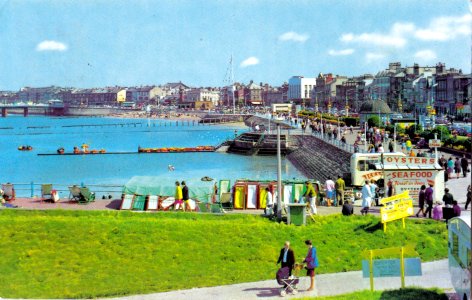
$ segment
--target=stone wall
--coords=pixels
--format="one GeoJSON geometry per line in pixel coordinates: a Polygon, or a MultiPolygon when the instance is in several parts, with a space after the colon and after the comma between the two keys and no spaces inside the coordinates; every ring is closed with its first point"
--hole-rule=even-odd
{"type": "Polygon", "coordinates": [[[349,166],[351,154],[327,143],[311,135],[295,135],[290,137],[291,147],[293,150],[287,157],[292,164],[307,177],[320,181],[322,184],[330,175],[333,180],[337,179],[337,176],[349,171],[349,166]]]}

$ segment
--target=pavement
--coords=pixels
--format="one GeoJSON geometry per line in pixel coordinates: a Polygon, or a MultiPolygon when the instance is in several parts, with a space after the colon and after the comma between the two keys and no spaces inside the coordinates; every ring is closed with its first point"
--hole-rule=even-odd
{"type": "MultiPolygon", "coordinates": [[[[256,299],[269,299],[280,298],[280,288],[275,279],[275,274],[276,270],[274,270],[274,279],[262,281],[213,287],[200,288],[142,295],[129,296],[113,299],[140,300],[149,300],[153,299],[166,300],[174,300],[187,299],[198,300],[221,299],[237,300],[256,299]]],[[[349,293],[362,290],[370,289],[370,283],[369,278],[363,278],[361,271],[348,272],[316,275],[315,280],[315,291],[306,291],[309,285],[309,277],[301,277],[298,287],[299,291],[297,295],[287,295],[286,298],[297,298],[304,297],[337,295],[349,293]]],[[[405,277],[405,286],[414,286],[428,288],[436,287],[443,289],[447,292],[451,293],[453,289],[448,269],[448,261],[446,259],[432,262],[422,263],[422,276],[405,277]]],[[[374,286],[375,290],[397,289],[401,287],[400,277],[374,278],[374,286]]]]}

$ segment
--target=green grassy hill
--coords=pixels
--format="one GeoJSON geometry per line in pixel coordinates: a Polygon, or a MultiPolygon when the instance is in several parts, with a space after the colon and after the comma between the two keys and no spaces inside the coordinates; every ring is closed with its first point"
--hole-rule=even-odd
{"type": "Polygon", "coordinates": [[[189,213],[158,213],[150,214],[113,211],[33,211],[4,209],[0,211],[0,247],[2,254],[0,261],[0,297],[13,298],[66,298],[115,296],[230,284],[275,278],[277,256],[285,240],[291,241],[297,260],[302,261],[306,253],[304,240],[312,239],[318,251],[320,265],[316,273],[326,273],[359,270],[361,265],[361,250],[405,245],[415,243],[423,262],[447,257],[447,232],[444,224],[426,220],[407,220],[406,230],[401,229],[401,222],[393,222],[384,235],[377,217],[346,216],[336,215],[317,218],[317,222],[304,227],[297,227],[271,222],[261,217],[249,215],[216,215],[189,213]]]}

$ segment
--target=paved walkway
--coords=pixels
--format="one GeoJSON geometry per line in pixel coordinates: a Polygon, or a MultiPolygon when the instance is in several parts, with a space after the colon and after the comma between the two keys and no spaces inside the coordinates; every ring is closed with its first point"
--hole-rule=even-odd
{"type": "MultiPolygon", "coordinates": [[[[267,299],[280,298],[279,291],[279,287],[275,279],[275,274],[276,270],[274,270],[274,279],[262,281],[222,286],[203,288],[198,288],[160,293],[123,297],[114,299],[145,300],[149,299],[172,300],[188,299],[197,300],[222,299],[240,300],[251,299],[267,299]]],[[[361,271],[348,272],[317,275],[315,281],[316,290],[312,292],[305,291],[309,285],[309,277],[302,277],[299,286],[299,292],[296,296],[291,295],[285,296],[288,298],[295,298],[311,296],[321,296],[338,295],[361,290],[370,289],[369,278],[363,278],[361,271]]],[[[405,282],[406,286],[415,286],[427,288],[436,287],[452,292],[453,289],[449,273],[447,260],[439,260],[441,261],[428,262],[422,264],[422,276],[406,277],[405,282]]],[[[394,289],[400,288],[400,278],[376,278],[374,281],[374,286],[376,290],[394,289]]]]}

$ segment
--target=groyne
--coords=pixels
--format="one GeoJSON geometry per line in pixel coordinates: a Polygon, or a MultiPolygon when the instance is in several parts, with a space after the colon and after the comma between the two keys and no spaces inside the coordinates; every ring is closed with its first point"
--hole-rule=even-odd
{"type": "Polygon", "coordinates": [[[290,142],[292,150],[286,157],[294,166],[308,178],[313,178],[323,183],[329,176],[334,180],[337,176],[349,171],[349,165],[351,153],[347,152],[310,135],[290,135],[290,142]]]}

